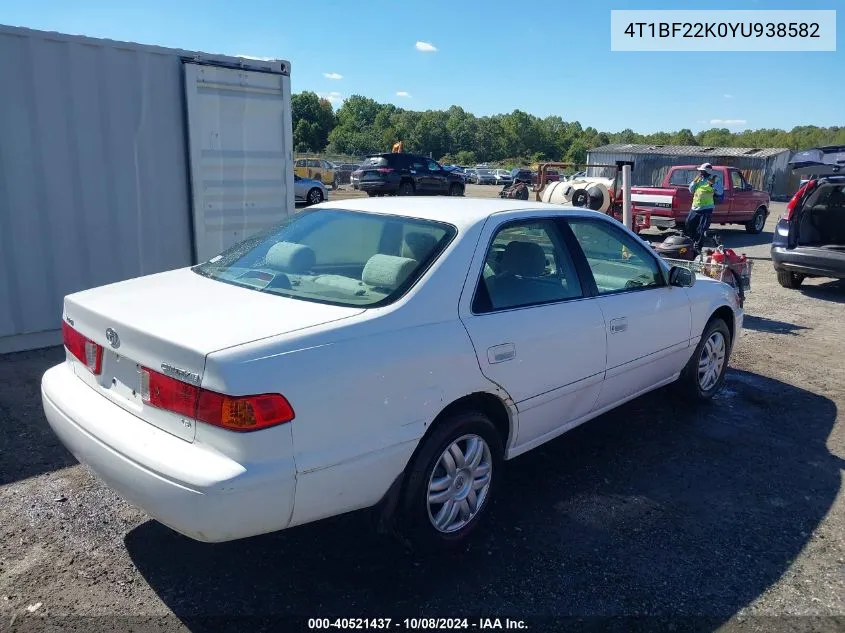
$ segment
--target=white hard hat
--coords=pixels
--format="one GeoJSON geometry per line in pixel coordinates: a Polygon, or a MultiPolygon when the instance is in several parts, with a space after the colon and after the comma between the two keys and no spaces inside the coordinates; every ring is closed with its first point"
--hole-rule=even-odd
{"type": "Polygon", "coordinates": [[[701,171],[708,172],[713,169],[712,168],[712,164],[710,163],[704,163],[698,167],[696,171],[701,171]]]}

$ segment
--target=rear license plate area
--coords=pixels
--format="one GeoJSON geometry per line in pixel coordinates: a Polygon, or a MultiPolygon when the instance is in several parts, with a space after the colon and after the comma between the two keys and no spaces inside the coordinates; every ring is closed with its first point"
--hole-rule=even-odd
{"type": "Polygon", "coordinates": [[[106,365],[108,372],[104,387],[112,392],[112,394],[139,405],[142,403],[140,389],[140,366],[132,360],[110,351],[106,351],[106,365]]]}

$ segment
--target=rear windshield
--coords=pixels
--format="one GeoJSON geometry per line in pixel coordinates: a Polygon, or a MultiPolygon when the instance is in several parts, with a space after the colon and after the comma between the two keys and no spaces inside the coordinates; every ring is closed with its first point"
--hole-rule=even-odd
{"type": "Polygon", "coordinates": [[[361,168],[386,166],[388,163],[387,158],[382,156],[376,156],[367,158],[363,161],[360,167],[361,168]]]}
{"type": "Polygon", "coordinates": [[[831,184],[817,188],[807,199],[804,203],[804,208],[820,207],[842,209],[845,205],[845,185],[831,184]]]}
{"type": "Polygon", "coordinates": [[[489,169],[478,169],[475,171],[479,174],[486,175],[492,175],[493,171],[489,169]]]}
{"type": "Polygon", "coordinates": [[[193,268],[194,272],[209,278],[263,292],[305,300],[344,306],[374,307],[390,303],[405,293],[437,258],[456,233],[455,227],[447,224],[406,217],[329,209],[300,212],[282,223],[240,243],[208,261],[193,268]]]}

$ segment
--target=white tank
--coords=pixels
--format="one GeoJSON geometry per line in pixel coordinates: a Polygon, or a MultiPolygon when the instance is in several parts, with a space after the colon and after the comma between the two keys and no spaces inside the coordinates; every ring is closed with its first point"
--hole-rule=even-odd
{"type": "Polygon", "coordinates": [[[541,201],[547,203],[566,205],[570,204],[573,188],[571,183],[567,181],[556,181],[547,184],[541,194],[541,201]]]}

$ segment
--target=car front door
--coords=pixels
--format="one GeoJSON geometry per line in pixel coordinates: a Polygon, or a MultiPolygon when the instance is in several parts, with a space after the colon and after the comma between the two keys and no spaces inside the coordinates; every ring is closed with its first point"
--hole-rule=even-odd
{"type": "Polygon", "coordinates": [[[430,159],[427,163],[431,185],[431,193],[438,194],[444,194],[448,193],[449,185],[447,172],[436,162],[430,159]]]}
{"type": "Polygon", "coordinates": [[[460,315],[474,346],[481,371],[490,380],[499,385],[510,395],[518,411],[519,421],[512,447],[526,450],[570,428],[593,410],[604,376],[606,336],[603,317],[596,299],[583,286],[555,220],[548,218],[505,220],[489,219],[484,229],[462,294],[460,315]]]}
{"type": "Polygon", "coordinates": [[[690,356],[691,308],[686,289],[668,285],[656,255],[637,237],[627,232],[614,219],[572,218],[566,221],[580,249],[575,255],[591,271],[598,297],[597,302],[603,314],[606,329],[607,347],[606,377],[596,405],[596,410],[605,409],[676,378],[690,356]]]}
{"type": "Polygon", "coordinates": [[[731,170],[730,174],[731,178],[732,199],[731,200],[731,219],[734,221],[744,221],[750,219],[754,209],[751,208],[754,203],[753,194],[741,173],[737,170],[731,170]]]}

